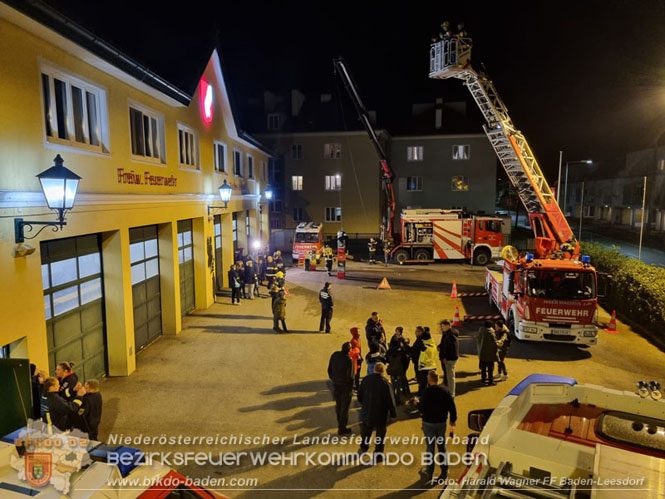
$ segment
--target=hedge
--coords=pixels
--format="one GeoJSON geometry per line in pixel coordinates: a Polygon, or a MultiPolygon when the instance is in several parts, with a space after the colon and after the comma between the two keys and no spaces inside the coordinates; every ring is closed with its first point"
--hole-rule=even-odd
{"type": "Polygon", "coordinates": [[[617,311],[661,340],[665,340],[665,269],[649,265],[632,258],[627,257],[619,253],[616,249],[604,247],[597,243],[581,243],[581,253],[591,257],[591,264],[600,272],[611,274],[612,278],[608,287],[606,296],[603,300],[608,307],[617,311]]]}

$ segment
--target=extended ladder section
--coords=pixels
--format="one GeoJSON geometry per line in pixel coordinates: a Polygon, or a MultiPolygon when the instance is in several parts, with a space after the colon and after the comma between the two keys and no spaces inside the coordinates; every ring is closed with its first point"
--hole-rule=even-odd
{"type": "Polygon", "coordinates": [[[546,257],[559,250],[562,244],[577,246],[573,233],[564,216],[524,136],[515,127],[502,100],[491,81],[485,75],[480,75],[473,70],[470,63],[472,42],[470,38],[451,36],[431,44],[429,77],[435,79],[444,79],[455,78],[463,80],[487,122],[483,127],[490,142],[528,213],[536,236],[540,257],[546,257]]]}

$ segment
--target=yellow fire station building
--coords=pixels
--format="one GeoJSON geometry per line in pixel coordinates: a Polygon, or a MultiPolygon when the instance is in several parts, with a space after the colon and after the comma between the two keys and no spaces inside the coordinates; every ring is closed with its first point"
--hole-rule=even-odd
{"type": "Polygon", "coordinates": [[[180,333],[184,315],[212,306],[216,290],[227,286],[226,274],[236,248],[251,251],[268,243],[269,230],[266,194],[269,151],[235,126],[218,53],[213,52],[193,95],[185,93],[93,35],[42,4],[38,13],[30,1],[23,10],[0,2],[0,276],[0,356],[25,358],[53,374],[56,363],[73,360],[80,378],[129,375],[136,369],[136,355],[160,335],[180,333]],[[65,212],[66,226],[45,226],[28,222],[57,220],[58,214],[49,208],[37,175],[62,160],[62,165],[81,177],[72,209],[65,212]],[[225,181],[233,190],[227,208],[221,200],[219,188],[225,181]],[[23,219],[24,246],[17,245],[17,218],[23,219]]]}

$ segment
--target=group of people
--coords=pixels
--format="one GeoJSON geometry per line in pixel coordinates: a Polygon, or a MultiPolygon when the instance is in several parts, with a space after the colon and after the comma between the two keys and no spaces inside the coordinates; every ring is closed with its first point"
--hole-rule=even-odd
{"type": "Polygon", "coordinates": [[[494,323],[485,320],[484,326],[479,329],[476,339],[479,362],[479,367],[483,384],[488,385],[495,385],[494,366],[497,363],[499,379],[505,380],[508,375],[505,363],[506,356],[511,343],[511,336],[508,328],[503,321],[499,320],[494,323]]]}
{"type": "Polygon", "coordinates": [[[35,364],[31,364],[33,400],[39,400],[39,405],[35,404],[33,416],[35,420],[40,419],[46,423],[54,426],[63,431],[77,429],[87,434],[91,440],[98,440],[98,431],[102,413],[102,397],[99,391],[99,381],[90,378],[83,386],[74,370],[74,362],[63,362],[56,365],[55,377],[49,377],[46,372],[37,370],[35,364]]]}
{"type": "Polygon", "coordinates": [[[260,286],[265,283],[269,291],[275,283],[283,285],[285,274],[285,265],[281,255],[281,251],[277,250],[271,257],[270,255],[258,254],[255,259],[250,256],[244,256],[240,255],[234,264],[230,266],[228,273],[228,280],[231,293],[231,303],[239,305],[241,298],[246,299],[252,299],[255,297],[261,297],[260,290],[260,286]]]}

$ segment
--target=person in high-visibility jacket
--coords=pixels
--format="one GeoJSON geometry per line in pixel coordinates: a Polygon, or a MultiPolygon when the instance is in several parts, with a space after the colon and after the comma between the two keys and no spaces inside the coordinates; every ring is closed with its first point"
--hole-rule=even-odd
{"type": "Polygon", "coordinates": [[[54,377],[49,377],[44,382],[44,392],[40,402],[42,418],[45,423],[55,426],[62,431],[66,431],[72,429],[72,423],[74,418],[83,414],[83,403],[80,397],[85,396],[85,389],[78,383],[75,397],[70,400],[68,400],[59,393],[60,385],[58,379],[54,377]]]}
{"type": "Polygon", "coordinates": [[[304,252],[304,270],[309,272],[310,268],[310,263],[312,259],[312,250],[307,248],[304,252]]]}
{"type": "Polygon", "coordinates": [[[323,252],[326,267],[328,275],[329,276],[333,275],[332,274],[332,270],[334,257],[333,251],[331,247],[327,245],[325,245],[323,252]]]}

